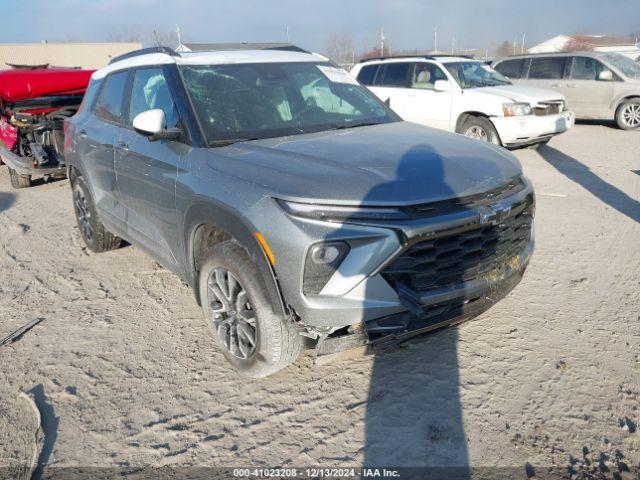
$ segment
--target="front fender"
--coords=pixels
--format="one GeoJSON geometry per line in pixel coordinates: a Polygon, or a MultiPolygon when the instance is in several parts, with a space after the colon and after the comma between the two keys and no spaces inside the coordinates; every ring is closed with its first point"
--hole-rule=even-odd
{"type": "Polygon", "coordinates": [[[224,231],[241,245],[247,252],[260,274],[260,278],[267,293],[267,297],[270,301],[274,313],[285,317],[288,313],[283,300],[276,275],[266,255],[254,235],[254,229],[245,217],[227,205],[216,202],[211,199],[202,199],[194,201],[186,211],[184,219],[184,244],[186,248],[187,269],[186,276],[194,289],[198,303],[200,304],[197,267],[195,263],[195,246],[194,242],[196,234],[199,228],[208,225],[224,231]]]}

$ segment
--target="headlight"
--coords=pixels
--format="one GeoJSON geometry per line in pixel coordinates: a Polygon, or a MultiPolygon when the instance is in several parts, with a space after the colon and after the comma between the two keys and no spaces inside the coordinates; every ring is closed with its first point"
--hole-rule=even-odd
{"type": "Polygon", "coordinates": [[[322,205],[292,202],[281,200],[277,200],[280,206],[288,213],[294,216],[319,220],[342,222],[350,220],[400,220],[410,218],[408,214],[400,208],[388,207],[339,206],[337,205],[322,205]]]}
{"type": "Polygon", "coordinates": [[[303,294],[319,294],[345,258],[350,250],[349,244],[343,241],[329,241],[315,244],[310,247],[308,251],[305,262],[303,285],[303,294]]]}
{"type": "Polygon", "coordinates": [[[533,112],[531,105],[528,103],[504,103],[503,106],[504,117],[516,116],[520,116],[531,115],[533,112]]]}

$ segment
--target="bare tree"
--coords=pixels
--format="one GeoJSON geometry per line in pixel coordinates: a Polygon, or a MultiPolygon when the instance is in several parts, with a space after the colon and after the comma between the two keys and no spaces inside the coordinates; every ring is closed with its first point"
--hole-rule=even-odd
{"type": "Polygon", "coordinates": [[[495,53],[495,54],[496,59],[498,59],[506,57],[512,54],[513,50],[513,45],[511,42],[507,41],[503,41],[497,49],[495,53]]]}
{"type": "Polygon", "coordinates": [[[354,43],[349,33],[333,33],[325,43],[325,50],[328,57],[338,64],[348,63],[352,62],[354,51],[354,43]]]}
{"type": "Polygon", "coordinates": [[[106,40],[109,42],[114,42],[118,43],[123,42],[141,42],[141,30],[133,26],[120,26],[119,28],[110,32],[106,36],[106,40]]]}
{"type": "Polygon", "coordinates": [[[149,27],[144,28],[133,26],[124,26],[111,32],[106,36],[106,40],[110,42],[139,42],[146,46],[151,46],[160,45],[175,48],[178,44],[177,33],[169,29],[164,29],[149,27]]]}

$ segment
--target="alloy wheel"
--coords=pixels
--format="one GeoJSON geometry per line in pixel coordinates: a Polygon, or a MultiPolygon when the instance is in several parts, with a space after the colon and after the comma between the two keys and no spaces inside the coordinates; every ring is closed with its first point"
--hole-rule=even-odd
{"type": "Polygon", "coordinates": [[[622,119],[625,125],[630,128],[636,128],[640,126],[640,104],[636,103],[631,103],[626,106],[622,112],[622,119]]]}
{"type": "Polygon", "coordinates": [[[478,125],[474,125],[466,129],[465,136],[476,139],[484,141],[489,141],[488,135],[485,129],[478,125]]]}
{"type": "Polygon", "coordinates": [[[76,190],[74,203],[79,226],[85,238],[89,241],[91,241],[93,237],[93,229],[91,225],[91,213],[85,196],[81,189],[77,188],[76,190]]]}
{"type": "Polygon", "coordinates": [[[231,354],[240,359],[247,359],[255,352],[257,341],[257,328],[255,312],[245,289],[231,272],[223,268],[216,268],[210,274],[207,282],[209,310],[214,329],[223,345],[231,354]]]}

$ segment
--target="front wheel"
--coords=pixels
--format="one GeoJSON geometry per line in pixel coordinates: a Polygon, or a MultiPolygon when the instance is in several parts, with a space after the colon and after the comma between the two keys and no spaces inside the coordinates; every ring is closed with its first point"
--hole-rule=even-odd
{"type": "Polygon", "coordinates": [[[254,378],[266,377],[291,364],[298,358],[304,346],[303,338],[290,321],[275,314],[269,303],[257,269],[243,248],[234,241],[227,241],[211,248],[200,270],[199,279],[200,296],[205,317],[213,333],[216,343],[229,363],[240,372],[254,378]]]}
{"type": "Polygon", "coordinates": [[[18,189],[31,187],[32,183],[31,176],[27,175],[18,174],[14,169],[9,168],[10,181],[13,188],[18,189]]]}
{"type": "Polygon", "coordinates": [[[640,128],[640,98],[635,98],[628,100],[621,104],[616,113],[616,122],[621,129],[628,130],[636,129],[640,128]]]}
{"type": "Polygon", "coordinates": [[[497,132],[494,126],[490,120],[484,117],[473,116],[469,116],[462,124],[459,132],[468,137],[495,144],[500,144],[500,140],[497,132]]]}

